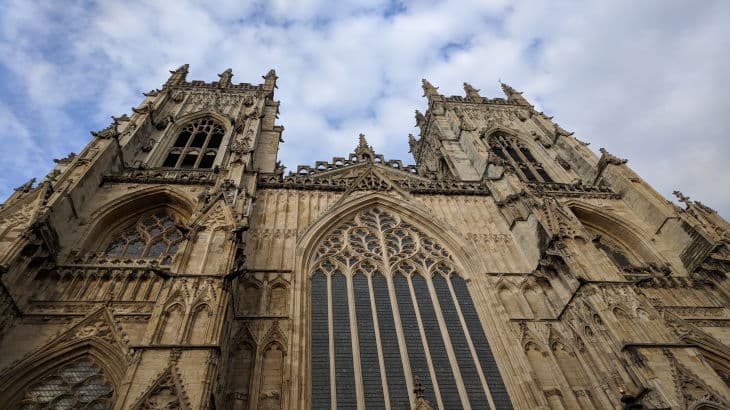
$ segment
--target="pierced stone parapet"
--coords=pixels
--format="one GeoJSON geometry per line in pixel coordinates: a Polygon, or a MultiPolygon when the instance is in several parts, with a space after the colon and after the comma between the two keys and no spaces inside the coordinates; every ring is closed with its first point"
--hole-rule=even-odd
{"type": "Polygon", "coordinates": [[[621,195],[606,187],[594,185],[570,184],[564,183],[551,182],[547,183],[531,183],[527,186],[537,194],[541,196],[564,197],[602,198],[603,199],[620,199],[621,195]]]}
{"type": "Polygon", "coordinates": [[[111,174],[103,176],[103,182],[141,183],[146,184],[172,184],[195,185],[214,185],[219,171],[215,169],[178,169],[164,168],[142,169],[133,169],[127,168],[116,174],[111,174]]]}

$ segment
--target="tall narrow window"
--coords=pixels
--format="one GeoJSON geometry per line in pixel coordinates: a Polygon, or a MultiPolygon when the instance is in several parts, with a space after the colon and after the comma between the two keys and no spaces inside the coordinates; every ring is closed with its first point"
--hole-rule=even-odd
{"type": "Polygon", "coordinates": [[[540,162],[536,160],[528,148],[523,145],[513,137],[503,132],[496,132],[489,137],[488,143],[492,152],[502,160],[510,164],[516,171],[521,179],[531,182],[553,182],[552,178],[549,176],[540,162]]]}
{"type": "Polygon", "coordinates": [[[211,168],[214,162],[225,132],[224,127],[212,118],[204,117],[187,124],[179,133],[162,166],[167,167],[190,168],[211,168]]]}
{"type": "Polygon", "coordinates": [[[141,216],[131,227],[118,234],[106,248],[105,255],[113,257],[150,258],[160,259],[162,264],[168,264],[172,262],[172,257],[177,252],[179,244],[183,240],[183,235],[170,215],[164,212],[141,216]]]}
{"type": "Polygon", "coordinates": [[[417,376],[425,389],[424,397],[435,408],[457,409],[464,408],[489,409],[489,402],[498,403],[497,408],[510,408],[511,404],[464,281],[460,277],[452,257],[437,241],[395,215],[375,207],[360,212],[335,229],[324,239],[315,253],[310,281],[311,331],[311,390],[313,408],[328,408],[336,402],[336,408],[354,408],[360,400],[369,408],[407,408],[411,405],[407,385],[413,386],[417,376]],[[354,377],[353,370],[359,362],[360,377],[354,377]]]}

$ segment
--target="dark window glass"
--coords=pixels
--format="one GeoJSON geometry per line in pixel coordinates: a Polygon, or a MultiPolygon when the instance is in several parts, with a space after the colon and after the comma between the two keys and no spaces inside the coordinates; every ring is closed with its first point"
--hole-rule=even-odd
{"type": "Polygon", "coordinates": [[[185,147],[190,136],[190,132],[186,130],[183,130],[178,136],[175,142],[174,146],[177,147],[185,147]]]}
{"type": "Polygon", "coordinates": [[[385,404],[378,355],[377,346],[374,329],[368,283],[368,279],[362,274],[357,274],[352,277],[354,292],[354,298],[357,322],[362,377],[363,383],[365,404],[366,408],[385,408],[385,404]]]}
{"type": "Polygon", "coordinates": [[[163,164],[163,167],[175,167],[180,157],[180,155],[175,153],[170,153],[163,164]]]}
{"type": "Polygon", "coordinates": [[[492,152],[497,156],[512,166],[518,173],[521,178],[530,182],[552,182],[551,178],[545,171],[542,165],[535,158],[527,147],[521,145],[513,136],[498,132],[489,137],[489,145],[492,152]],[[509,156],[505,155],[505,150],[509,156]]]}
{"type": "Polygon", "coordinates": [[[500,148],[494,148],[493,151],[497,156],[503,160],[507,161],[507,158],[504,153],[504,151],[500,148]]]}
{"type": "Polygon", "coordinates": [[[526,165],[522,164],[521,166],[520,164],[520,169],[527,179],[527,180],[531,182],[535,182],[538,180],[537,179],[530,169],[526,165]]]}
{"type": "Polygon", "coordinates": [[[182,169],[183,168],[190,168],[194,167],[195,164],[199,155],[192,153],[186,155],[181,164],[182,169]]]}
{"type": "Polygon", "coordinates": [[[349,316],[348,295],[345,276],[338,272],[331,276],[332,300],[332,318],[336,376],[335,384],[336,386],[336,398],[338,408],[349,409],[353,409],[357,407],[355,388],[354,367],[352,351],[352,345],[349,316]]]}
{"type": "Polygon", "coordinates": [[[533,157],[531,153],[527,148],[523,147],[520,148],[520,149],[522,153],[528,161],[535,163],[537,162],[535,158],[533,157]]]}
{"type": "Polygon", "coordinates": [[[210,149],[217,149],[221,145],[223,137],[225,133],[224,127],[211,118],[201,118],[185,125],[176,138],[173,148],[164,161],[163,166],[168,167],[172,167],[191,168],[195,167],[204,168],[212,168],[217,152],[212,150],[208,151],[211,155],[210,159],[207,154],[203,156],[198,164],[198,152],[204,152],[210,149]]]}
{"type": "Polygon", "coordinates": [[[223,134],[219,132],[215,132],[217,133],[212,134],[209,142],[207,146],[209,148],[217,148],[220,146],[223,136],[223,134]]]}
{"type": "Polygon", "coordinates": [[[461,278],[457,276],[452,276],[451,281],[463,316],[478,357],[495,405],[499,409],[511,409],[512,405],[507,392],[503,381],[485,334],[482,327],[465,281],[461,278]]]}
{"type": "Polygon", "coordinates": [[[522,158],[519,156],[512,146],[507,146],[506,149],[512,159],[518,164],[523,162],[522,158]]]}
{"type": "Polygon", "coordinates": [[[395,325],[390,297],[386,280],[382,274],[377,273],[372,276],[372,284],[378,321],[385,368],[389,394],[390,403],[392,409],[404,409],[410,406],[403,366],[395,325]]]}
{"type": "Polygon", "coordinates": [[[196,133],[194,138],[190,146],[193,147],[197,147],[202,148],[204,144],[207,137],[207,133],[205,131],[201,131],[196,133]]]}
{"type": "Polygon", "coordinates": [[[407,280],[402,274],[396,274],[393,279],[397,302],[406,343],[407,350],[412,373],[414,377],[418,376],[425,389],[425,398],[431,403],[436,404],[436,400],[430,373],[426,359],[421,337],[407,280]]]}
{"type": "Polygon", "coordinates": [[[311,316],[312,348],[311,367],[312,379],[311,383],[312,391],[312,409],[331,409],[330,376],[329,343],[327,283],[325,275],[321,273],[316,273],[312,276],[311,283],[311,316]]]}
{"type": "Polygon", "coordinates": [[[543,180],[545,182],[553,182],[549,175],[546,172],[542,167],[538,167],[536,168],[537,172],[543,180]]]}
{"type": "Polygon", "coordinates": [[[463,330],[447,283],[443,276],[437,274],[433,276],[432,280],[447,330],[452,343],[451,345],[455,355],[472,409],[489,409],[487,398],[481,383],[476,366],[468,345],[466,337],[463,330]]]}
{"type": "Polygon", "coordinates": [[[203,157],[199,165],[199,168],[211,168],[213,165],[216,156],[215,152],[207,152],[203,157]]]}
{"type": "Polygon", "coordinates": [[[463,408],[443,339],[441,331],[425,279],[420,275],[413,275],[411,279],[419,309],[422,324],[423,324],[425,335],[443,403],[446,409],[459,409],[463,408]]]}

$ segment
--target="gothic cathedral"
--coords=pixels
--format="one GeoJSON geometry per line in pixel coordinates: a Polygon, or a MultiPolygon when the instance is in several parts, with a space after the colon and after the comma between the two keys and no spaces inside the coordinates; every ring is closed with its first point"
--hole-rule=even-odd
{"type": "Polygon", "coordinates": [[[230,68],[216,82],[188,81],[186,64],[129,113],[117,117],[80,152],[61,159],[37,185],[33,180],[16,189],[0,209],[0,407],[16,409],[613,409],[728,409],[730,400],[730,225],[711,209],[676,192],[684,207],[674,206],[633,172],[626,162],[602,149],[600,158],[505,83],[505,98],[486,98],[465,82],[465,96],[445,96],[426,80],[421,81],[428,108],[415,114],[420,137],[408,136],[415,166],[381,156],[361,134],[352,153],[285,172],[277,157],[283,127],[277,124],[276,73],[270,70],[261,84],[233,83],[230,68]]]}

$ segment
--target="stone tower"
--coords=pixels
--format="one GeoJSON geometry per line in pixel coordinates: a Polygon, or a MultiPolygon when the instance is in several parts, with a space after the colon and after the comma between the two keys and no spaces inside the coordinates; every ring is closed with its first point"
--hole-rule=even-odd
{"type": "Polygon", "coordinates": [[[146,93],[142,103],[97,133],[81,153],[62,158],[43,180],[19,186],[0,208],[0,401],[10,408],[110,408],[255,409],[658,408],[718,409],[730,407],[730,284],[730,226],[714,210],[677,193],[685,208],[676,207],[651,188],[620,159],[603,150],[600,158],[505,84],[505,98],[486,98],[465,82],[465,96],[445,96],[423,79],[427,110],[415,114],[420,137],[408,137],[415,166],[382,157],[361,134],[353,153],[287,173],[276,160],[283,127],[275,124],[279,103],[274,98],[277,77],[272,69],[259,85],[233,83],[230,68],[215,82],[187,81],[187,64],[174,71],[161,89],[146,93]]]}

